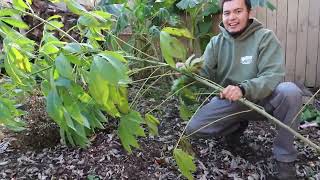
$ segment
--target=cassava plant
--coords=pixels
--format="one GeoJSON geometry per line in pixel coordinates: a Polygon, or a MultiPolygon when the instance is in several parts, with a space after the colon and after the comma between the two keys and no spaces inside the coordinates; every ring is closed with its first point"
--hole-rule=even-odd
{"type": "Polygon", "coordinates": [[[115,21],[115,16],[103,11],[88,11],[74,0],[64,0],[70,11],[79,16],[77,23],[73,29],[77,31],[80,38],[75,39],[62,29],[64,25],[61,21],[61,16],[57,15],[52,16],[47,19],[43,19],[35,14],[31,8],[32,0],[15,0],[11,8],[1,8],[0,13],[0,34],[3,39],[4,71],[2,75],[9,81],[2,82],[0,103],[0,123],[12,129],[23,130],[23,124],[19,119],[22,113],[14,108],[18,95],[11,93],[12,89],[22,91],[21,95],[25,95],[32,91],[35,87],[40,86],[42,92],[46,98],[46,109],[49,115],[60,127],[60,135],[64,142],[85,147],[90,144],[89,136],[98,129],[104,129],[104,123],[108,123],[108,117],[119,119],[118,134],[125,149],[130,153],[133,147],[138,148],[137,136],[145,136],[144,124],[151,129],[149,131],[152,135],[157,133],[158,120],[150,114],[146,114],[144,119],[141,114],[129,107],[127,86],[132,82],[129,76],[128,62],[123,56],[123,52],[103,50],[101,45],[105,40],[105,34],[111,31],[115,21]],[[25,16],[30,16],[44,24],[41,42],[35,42],[25,36],[33,29],[20,19],[25,16]],[[21,28],[26,33],[20,33],[21,28]]]}

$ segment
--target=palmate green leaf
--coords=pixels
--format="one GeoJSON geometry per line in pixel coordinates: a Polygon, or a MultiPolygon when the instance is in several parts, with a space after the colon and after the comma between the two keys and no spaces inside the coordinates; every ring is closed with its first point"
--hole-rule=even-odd
{"type": "Polygon", "coordinates": [[[127,114],[122,116],[121,115],[120,122],[118,129],[118,134],[120,138],[122,145],[130,154],[132,151],[131,147],[139,148],[139,145],[136,138],[139,136],[145,136],[144,130],[141,126],[141,125],[143,122],[143,120],[139,112],[133,111],[132,111],[127,114]]]}
{"type": "Polygon", "coordinates": [[[184,37],[191,39],[195,38],[194,37],[188,29],[184,28],[176,28],[170,27],[166,27],[161,30],[168,33],[169,33],[169,34],[181,37],[181,36],[184,37]]]}
{"type": "Polygon", "coordinates": [[[181,0],[180,2],[175,5],[178,7],[178,8],[183,10],[193,8],[202,2],[198,0],[181,0]]]}
{"type": "Polygon", "coordinates": [[[82,52],[82,48],[80,44],[78,43],[67,43],[63,48],[64,50],[69,52],[72,53],[80,53],[82,52]]]}
{"type": "Polygon", "coordinates": [[[20,69],[26,72],[31,72],[32,70],[32,66],[28,59],[25,55],[21,54],[19,50],[15,47],[14,46],[16,45],[12,44],[12,46],[9,51],[9,55],[14,64],[20,69]]]}
{"type": "Polygon", "coordinates": [[[66,89],[64,89],[61,94],[61,97],[63,101],[64,106],[70,117],[71,118],[81,125],[86,127],[90,129],[90,125],[87,118],[84,116],[82,114],[80,106],[85,105],[81,103],[74,97],[74,94],[72,94],[66,89]]]}
{"type": "Polygon", "coordinates": [[[104,80],[101,75],[93,71],[89,73],[89,90],[90,94],[100,106],[104,106],[108,101],[109,95],[108,81],[104,80]]]}
{"type": "Polygon", "coordinates": [[[7,16],[14,16],[20,13],[18,12],[20,11],[18,11],[14,9],[4,8],[5,9],[0,9],[0,17],[7,16]]]}
{"type": "Polygon", "coordinates": [[[171,67],[175,67],[175,62],[173,58],[184,59],[185,59],[186,53],[186,49],[182,43],[178,40],[175,38],[171,36],[166,32],[161,31],[160,36],[160,45],[162,53],[166,61],[171,67]]]}
{"type": "Polygon", "coordinates": [[[190,120],[189,119],[193,114],[189,109],[184,103],[180,103],[179,106],[179,114],[182,119],[182,120],[186,121],[190,120]]]}
{"type": "Polygon", "coordinates": [[[149,131],[150,134],[154,136],[158,135],[158,126],[160,123],[160,122],[157,118],[152,115],[148,113],[145,116],[145,121],[148,127],[149,131]]]}
{"type": "Polygon", "coordinates": [[[76,1],[74,0],[65,0],[65,2],[69,10],[75,14],[80,15],[80,16],[87,12],[87,10],[81,5],[76,1]]]}
{"type": "Polygon", "coordinates": [[[62,102],[56,90],[50,90],[46,99],[46,105],[47,103],[46,110],[47,111],[49,116],[62,128],[66,131],[68,130],[68,128],[65,122],[64,117],[64,110],[62,102]]]}
{"type": "Polygon", "coordinates": [[[21,131],[25,129],[25,122],[21,121],[19,118],[15,117],[15,114],[18,114],[14,111],[17,111],[15,107],[14,106],[13,102],[7,99],[0,98],[0,123],[9,129],[15,131],[21,131]]]}
{"type": "MultiPolygon", "coordinates": [[[[209,3],[208,4],[205,8],[202,14],[202,16],[207,16],[213,14],[217,14],[220,10],[220,6],[218,1],[214,1],[209,3]]],[[[211,24],[213,23],[211,22],[210,22],[211,24]]]]}
{"type": "Polygon", "coordinates": [[[22,0],[13,0],[12,3],[13,3],[13,7],[15,7],[17,9],[24,11],[25,9],[29,9],[29,6],[22,0]]]}
{"type": "Polygon", "coordinates": [[[1,21],[0,22],[0,34],[4,39],[3,44],[8,46],[8,50],[11,45],[11,43],[17,44],[24,50],[29,52],[33,52],[34,48],[35,42],[27,38],[1,21]]]}
{"type": "Polygon", "coordinates": [[[126,87],[121,86],[119,87],[118,88],[119,98],[117,102],[117,106],[120,112],[126,114],[129,112],[128,94],[128,91],[126,87]]]}
{"type": "Polygon", "coordinates": [[[81,86],[75,83],[72,83],[72,86],[70,86],[69,91],[78,98],[78,100],[82,102],[83,103],[89,104],[93,104],[93,100],[91,96],[86,92],[85,92],[81,86]]]}
{"type": "Polygon", "coordinates": [[[44,96],[48,96],[50,89],[50,85],[48,81],[46,80],[45,80],[41,82],[41,90],[44,96]]]}
{"type": "Polygon", "coordinates": [[[192,172],[193,174],[196,170],[196,167],[193,161],[194,158],[192,156],[185,152],[181,149],[174,149],[173,156],[174,154],[174,159],[175,159],[180,170],[183,175],[190,180],[193,179],[192,172]]]}
{"type": "Polygon", "coordinates": [[[30,79],[29,78],[24,72],[17,67],[14,61],[15,57],[14,53],[9,52],[6,57],[4,61],[4,65],[6,72],[14,82],[21,86],[25,88],[30,87],[34,82],[34,80],[30,79]]]}
{"type": "Polygon", "coordinates": [[[111,99],[110,97],[104,105],[105,109],[108,113],[110,115],[113,117],[119,117],[121,116],[120,113],[117,108],[114,101],[112,101],[112,97],[111,99]]]}
{"type": "Polygon", "coordinates": [[[120,117],[120,114],[115,105],[113,99],[112,99],[110,94],[115,92],[111,92],[110,86],[108,85],[114,86],[116,85],[119,80],[118,80],[114,77],[117,73],[114,69],[110,63],[106,62],[106,60],[99,58],[95,58],[95,59],[92,65],[88,76],[89,78],[89,91],[92,96],[99,105],[106,111],[107,111],[110,116],[115,117],[120,117]],[[109,84],[112,83],[114,84],[109,84]],[[110,81],[111,78],[111,82],[110,81]]]}
{"type": "Polygon", "coordinates": [[[122,63],[126,63],[127,62],[123,56],[115,52],[109,51],[104,51],[104,52],[97,54],[102,57],[110,63],[114,68],[117,72],[117,76],[119,77],[119,83],[124,84],[128,84],[130,81],[128,74],[127,76],[128,68],[122,63]]]}
{"type": "Polygon", "coordinates": [[[46,24],[45,23],[44,29],[50,31],[57,30],[57,28],[61,28],[65,26],[64,25],[62,22],[54,20],[52,20],[48,22],[52,25],[46,24]]]}
{"type": "Polygon", "coordinates": [[[61,54],[56,58],[55,63],[56,68],[61,76],[62,76],[71,80],[73,79],[73,69],[70,63],[64,55],[63,53],[59,53],[61,54]]]}
{"type": "Polygon", "coordinates": [[[0,17],[0,20],[14,27],[16,27],[22,29],[29,29],[29,26],[24,22],[20,20],[14,18],[8,17],[0,17]]]}
{"type": "Polygon", "coordinates": [[[52,15],[54,16],[50,16],[47,20],[48,21],[55,19],[59,19],[63,17],[60,15],[52,15]]]}
{"type": "Polygon", "coordinates": [[[59,52],[60,50],[59,48],[65,44],[66,43],[59,41],[55,40],[49,41],[51,40],[47,41],[46,42],[43,46],[40,47],[39,51],[44,54],[47,55],[55,54],[59,52]]]}
{"type": "Polygon", "coordinates": [[[100,24],[97,19],[93,16],[87,13],[88,14],[85,14],[79,17],[78,22],[78,24],[89,27],[96,27],[100,25],[100,24]]]}
{"type": "Polygon", "coordinates": [[[95,56],[94,55],[94,60],[91,67],[90,72],[100,74],[100,76],[102,76],[104,80],[108,81],[110,84],[117,85],[120,83],[125,84],[129,82],[129,77],[127,74],[127,68],[121,63],[121,59],[120,59],[112,54],[100,53],[99,55],[95,56]]]}
{"type": "Polygon", "coordinates": [[[75,131],[77,131],[75,128],[75,126],[72,119],[71,118],[70,114],[67,112],[65,108],[63,108],[64,114],[64,120],[65,120],[68,127],[75,131]]]}

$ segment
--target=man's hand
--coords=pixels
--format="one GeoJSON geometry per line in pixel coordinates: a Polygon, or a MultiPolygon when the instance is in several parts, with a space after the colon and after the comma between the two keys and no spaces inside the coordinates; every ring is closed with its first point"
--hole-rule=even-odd
{"type": "Polygon", "coordinates": [[[237,86],[230,85],[223,89],[223,90],[220,94],[220,98],[228,99],[228,100],[232,101],[236,101],[243,97],[243,95],[241,89],[237,86]]]}

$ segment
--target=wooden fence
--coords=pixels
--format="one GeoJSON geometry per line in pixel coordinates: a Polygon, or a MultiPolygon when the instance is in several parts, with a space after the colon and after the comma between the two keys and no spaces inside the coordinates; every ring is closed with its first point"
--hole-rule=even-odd
{"type": "Polygon", "coordinates": [[[286,66],[286,80],[290,81],[294,81],[302,83],[307,87],[320,87],[320,0],[269,0],[277,6],[277,10],[273,11],[259,8],[254,12],[254,16],[258,19],[268,28],[274,31],[277,35],[285,52],[286,66]]]}

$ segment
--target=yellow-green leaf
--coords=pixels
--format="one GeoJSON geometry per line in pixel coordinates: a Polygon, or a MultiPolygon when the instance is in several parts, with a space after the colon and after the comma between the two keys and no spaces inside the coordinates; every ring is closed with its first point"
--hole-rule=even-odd
{"type": "Polygon", "coordinates": [[[56,69],[57,69],[60,75],[71,80],[73,79],[73,69],[70,63],[64,55],[64,54],[61,53],[56,59],[55,62],[56,69]]]}
{"type": "Polygon", "coordinates": [[[175,62],[173,58],[184,59],[185,59],[186,53],[186,49],[182,43],[177,39],[174,37],[170,36],[167,32],[161,31],[160,36],[160,45],[162,53],[166,61],[171,67],[175,67],[175,62]]]}
{"type": "Polygon", "coordinates": [[[139,112],[133,111],[132,111],[128,113],[130,114],[123,115],[120,119],[120,123],[118,129],[118,134],[122,143],[123,147],[130,153],[132,152],[131,146],[137,148],[139,148],[139,145],[136,138],[139,136],[145,136],[144,130],[141,126],[143,120],[139,112]]]}
{"type": "Polygon", "coordinates": [[[5,16],[13,16],[19,14],[19,11],[18,11],[14,9],[3,8],[5,9],[1,9],[0,12],[0,17],[5,16]]]}
{"type": "Polygon", "coordinates": [[[50,17],[46,20],[49,21],[53,19],[58,19],[63,17],[60,15],[54,15],[50,17]]]}
{"type": "Polygon", "coordinates": [[[17,9],[24,11],[25,9],[29,9],[29,6],[22,0],[13,0],[13,2],[12,2],[14,7],[17,9]]]}
{"type": "Polygon", "coordinates": [[[24,22],[20,20],[14,18],[8,17],[1,17],[0,20],[14,27],[16,27],[22,29],[29,29],[29,26],[24,22]]]}
{"type": "Polygon", "coordinates": [[[61,28],[65,25],[63,23],[55,20],[52,20],[48,22],[52,25],[46,24],[44,29],[51,31],[53,30],[57,30],[57,28],[61,28]]]}
{"type": "Polygon", "coordinates": [[[196,167],[193,161],[194,158],[192,156],[185,152],[181,149],[174,149],[173,156],[174,154],[174,159],[175,159],[180,170],[183,175],[190,180],[194,179],[193,178],[192,172],[193,174],[196,170],[196,167]]]}
{"type": "Polygon", "coordinates": [[[145,121],[149,129],[150,134],[155,135],[153,136],[158,135],[158,126],[160,123],[160,122],[157,118],[152,115],[148,113],[145,116],[145,121]]]}
{"type": "Polygon", "coordinates": [[[82,15],[88,11],[81,5],[76,1],[74,0],[65,0],[65,2],[69,10],[74,13],[78,15],[82,15]]]}
{"type": "Polygon", "coordinates": [[[183,29],[181,28],[166,27],[161,30],[163,31],[169,33],[169,34],[181,37],[181,36],[192,39],[194,38],[190,31],[188,29],[184,28],[183,29]]]}

